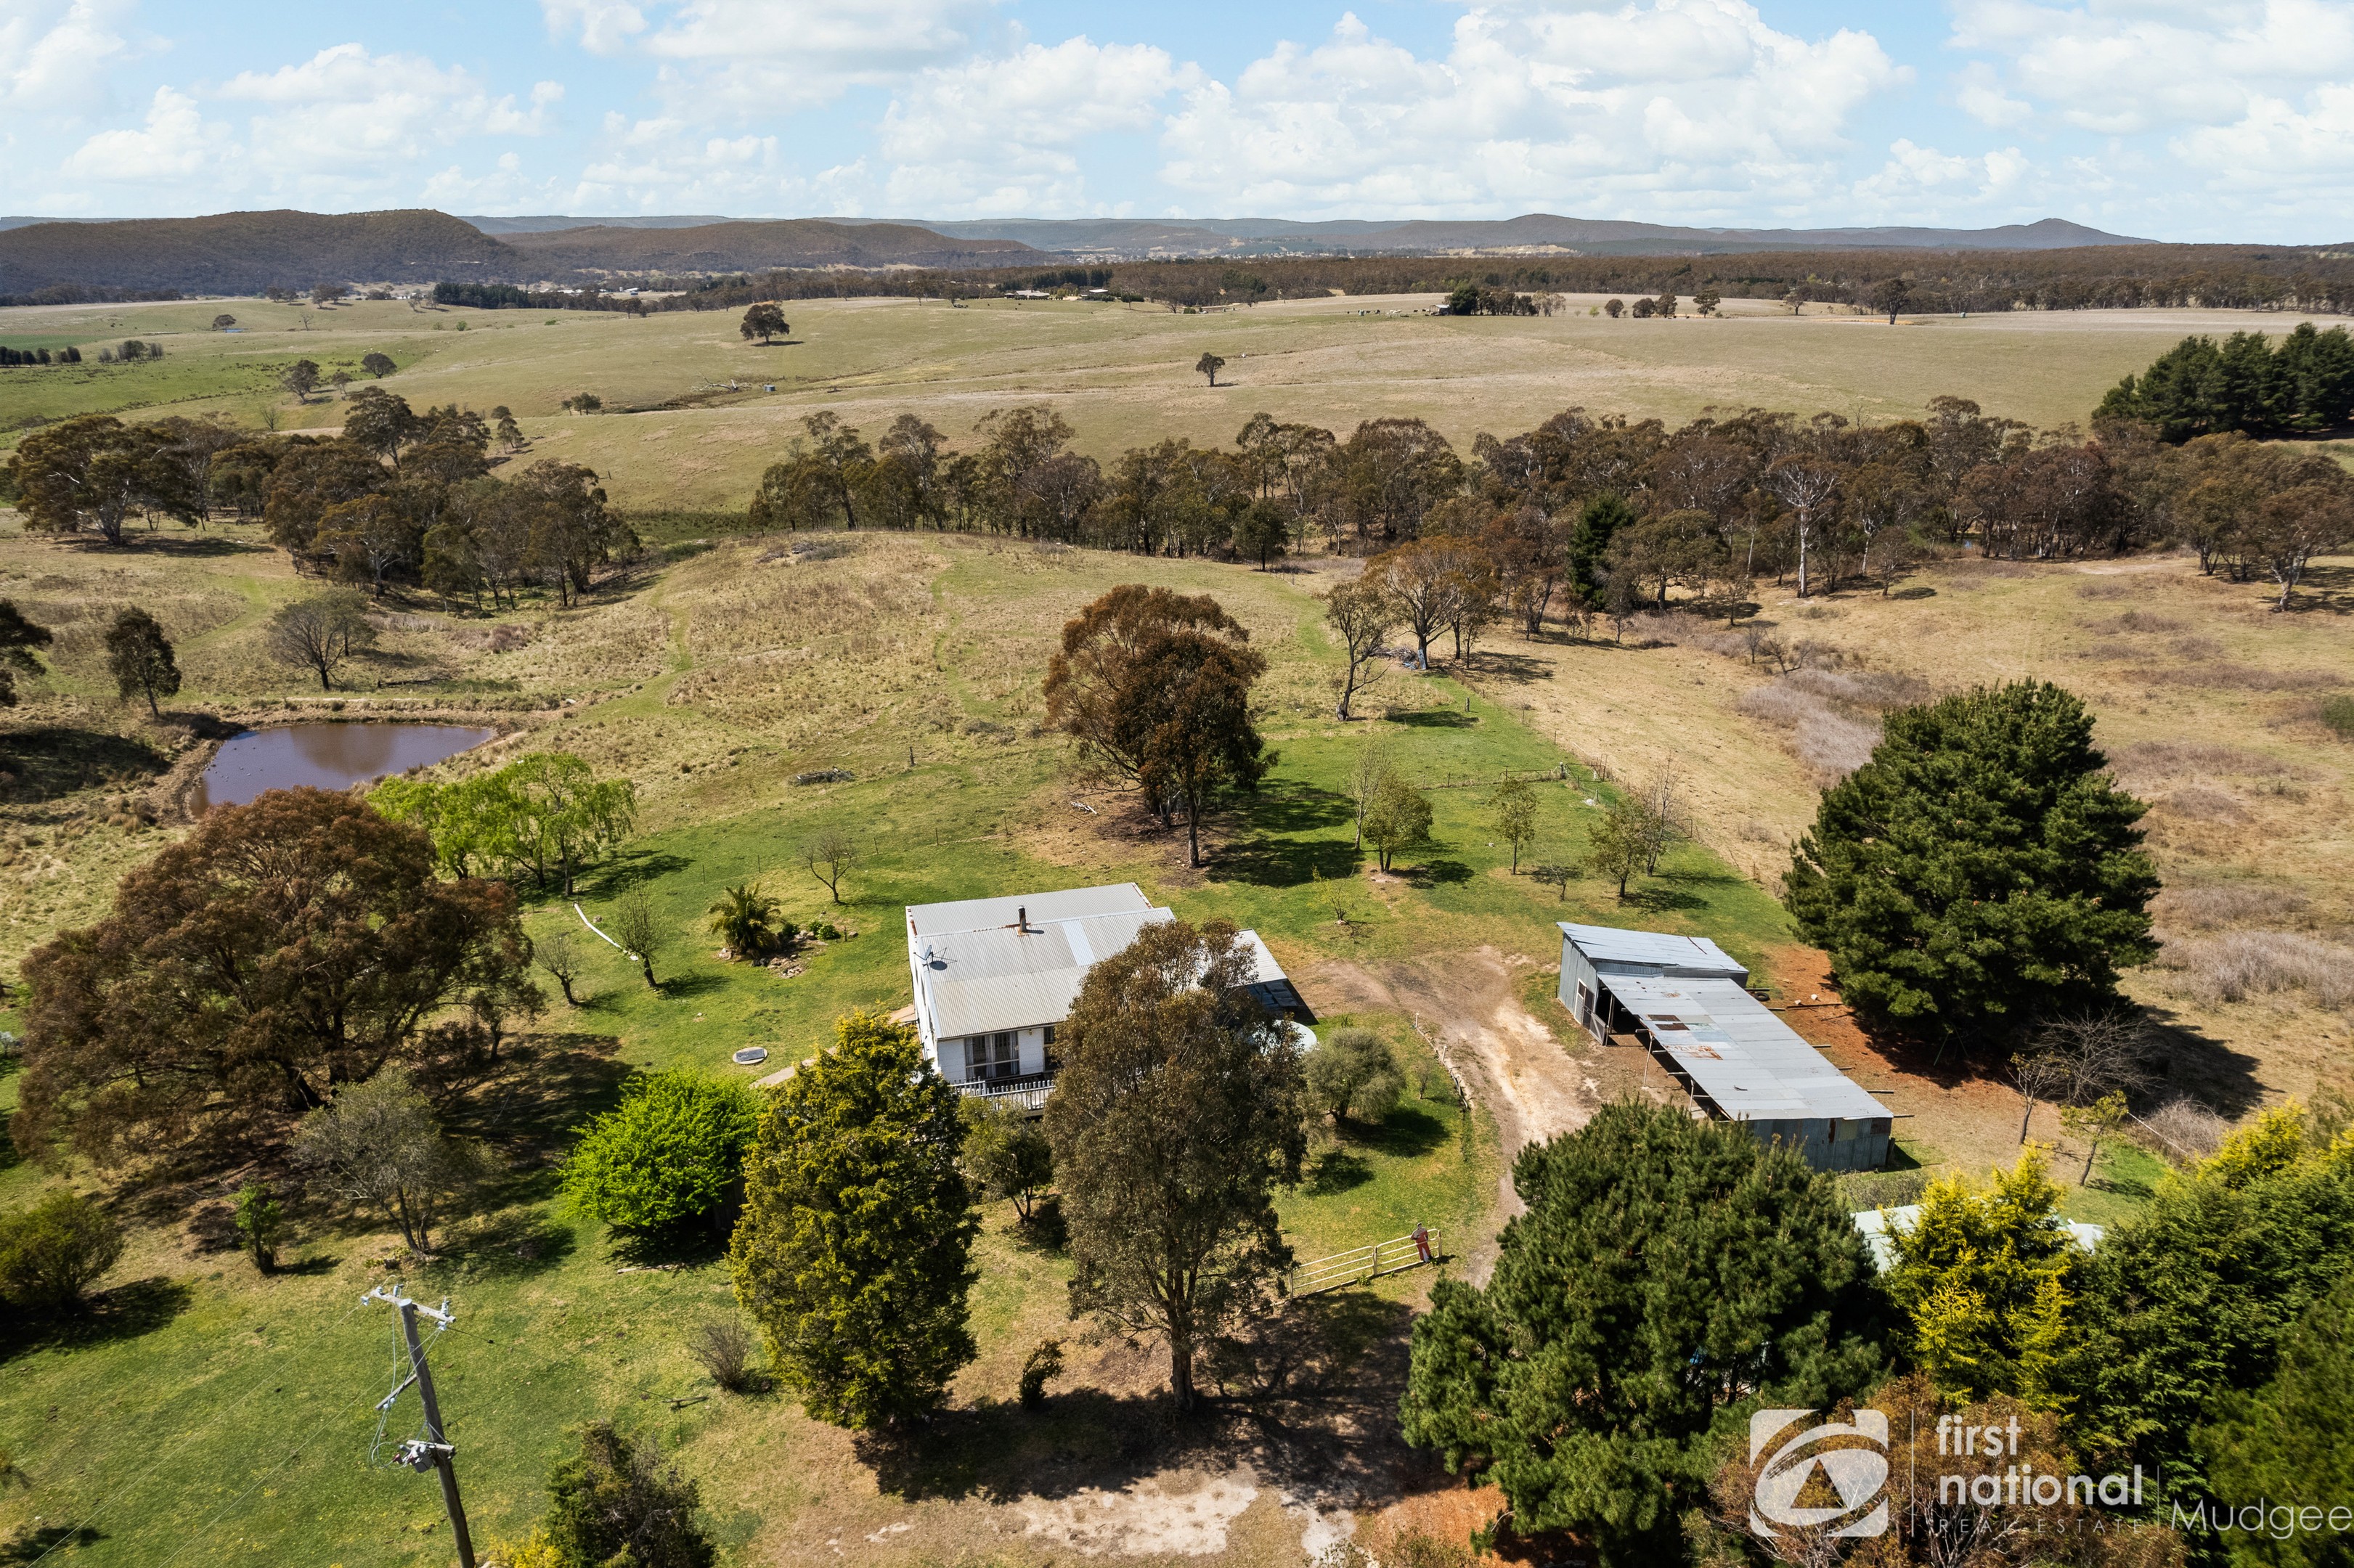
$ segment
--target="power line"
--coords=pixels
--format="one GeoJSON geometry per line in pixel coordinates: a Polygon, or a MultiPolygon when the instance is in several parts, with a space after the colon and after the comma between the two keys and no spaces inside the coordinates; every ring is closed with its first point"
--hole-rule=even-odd
{"type": "Polygon", "coordinates": [[[444,1330],[453,1323],[445,1297],[440,1309],[422,1307],[397,1287],[378,1287],[363,1298],[363,1301],[384,1300],[394,1307],[406,1344],[409,1372],[377,1405],[380,1412],[388,1412],[402,1392],[413,1382],[418,1388],[425,1419],[425,1438],[405,1441],[397,1462],[420,1471],[429,1466],[438,1472],[446,1511],[451,1524],[461,1568],[477,1568],[470,1531],[454,1470],[454,1446],[448,1441],[430,1371],[415,1322],[420,1313],[434,1319],[444,1330]]]}
{"type": "MultiPolygon", "coordinates": [[[[36,1568],[56,1552],[80,1537],[102,1512],[135,1487],[150,1478],[190,1439],[238,1408],[275,1378],[282,1378],[282,1372],[272,1370],[217,1412],[160,1449],[154,1460],[136,1475],[116,1487],[26,1568],[36,1568]]],[[[366,1305],[366,1298],[332,1324],[325,1325],[298,1343],[321,1337],[343,1324],[366,1305]]],[[[151,1408],[149,1416],[162,1408],[166,1400],[151,1408]]]]}

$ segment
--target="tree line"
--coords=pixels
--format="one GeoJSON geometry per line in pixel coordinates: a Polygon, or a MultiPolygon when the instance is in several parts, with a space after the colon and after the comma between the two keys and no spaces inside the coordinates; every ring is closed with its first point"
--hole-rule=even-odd
{"type": "Polygon", "coordinates": [[[2290,331],[2275,346],[2263,333],[2235,332],[2221,344],[2202,334],[2186,337],[2138,376],[2127,376],[2105,396],[2094,413],[2095,421],[2129,420],[2149,426],[2160,440],[2172,443],[2228,432],[2264,438],[2310,435],[2342,425],[2354,416],[2354,339],[2342,325],[2322,333],[2307,322],[2290,331]]]}
{"type": "Polygon", "coordinates": [[[1938,397],[1923,418],[1862,426],[1835,413],[1713,412],[1679,427],[1570,408],[1516,436],[1478,435],[1468,455],[1419,418],[1367,419],[1348,435],[1256,415],[1225,450],[1174,438],[1127,450],[1107,465],[1072,449],[1072,427],[1043,404],[992,411],[963,451],[917,415],[900,415],[876,442],[830,410],[809,415],[783,457],[766,471],[747,511],[752,528],[961,529],[1161,556],[1208,556],[1267,563],[1320,537],[1328,548],[1369,556],[1424,654],[1443,625],[1461,652],[1483,628],[1508,618],[1532,635],[1551,618],[1667,607],[1672,594],[1738,613],[1759,580],[1791,583],[1805,598],[1856,581],[1887,587],[1926,556],[1973,546],[1987,557],[2038,561],[2105,556],[2157,544],[2190,545],[2228,569],[2271,575],[2287,594],[2313,555],[2346,539],[2346,477],[2326,462],[2253,455],[2217,440],[2172,449],[2131,421],[2040,433],[1965,399],[1938,397]]]}
{"type": "MultiPolygon", "coordinates": [[[[2342,313],[2354,307],[2354,257],[2337,252],[2221,246],[2092,246],[2033,251],[1867,249],[1735,251],[1718,255],[1585,256],[1489,260],[1470,277],[1460,257],[1395,255],[1254,258],[1246,268],[1224,260],[1151,260],[1084,270],[1110,276],[1087,285],[1178,306],[1343,295],[1448,291],[1463,284],[1527,294],[1559,292],[1652,297],[1667,293],[1816,302],[1869,310],[1883,308],[1889,282],[1902,281],[1906,309],[1924,313],[2149,308],[2276,309],[2342,313]]],[[[1031,285],[1039,270],[1031,269],[775,270],[763,274],[631,280],[671,294],[646,309],[733,310],[762,299],[887,297],[978,298],[1031,285]]],[[[626,308],[583,303],[592,296],[535,296],[533,308],[626,308]]]]}
{"type": "Polygon", "coordinates": [[[587,467],[549,461],[536,461],[511,481],[491,476],[494,442],[503,461],[525,446],[519,426],[504,407],[485,416],[453,405],[414,411],[404,398],[370,385],[352,393],[342,432],[333,437],[257,435],[220,422],[175,417],[128,426],[110,416],[83,416],[42,428],[25,437],[5,471],[29,529],[62,535],[90,534],[121,546],[134,520],[167,518],[196,527],[218,511],[260,520],[299,567],[380,597],[394,586],[421,586],[450,599],[509,605],[525,589],[542,588],[567,604],[636,540],[587,467]]]}

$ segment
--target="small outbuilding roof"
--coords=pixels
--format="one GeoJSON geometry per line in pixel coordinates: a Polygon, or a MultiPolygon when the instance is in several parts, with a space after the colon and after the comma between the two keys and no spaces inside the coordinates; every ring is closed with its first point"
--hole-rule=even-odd
{"type": "MultiPolygon", "coordinates": [[[[1894,1254],[1892,1234],[1908,1234],[1918,1225],[1921,1205],[1913,1204],[1852,1213],[1851,1219],[1863,1236],[1877,1271],[1884,1273],[1894,1264],[1894,1254]]],[[[2088,1253],[2096,1249],[2105,1235],[2104,1227],[2081,1222],[2061,1222],[2061,1225],[2077,1245],[2088,1253]]]]}
{"type": "Polygon", "coordinates": [[[1559,930],[1597,968],[1606,965],[1645,966],[1681,976],[1719,976],[1744,981],[1748,971],[1709,938],[1559,922],[1559,930]]]}
{"type": "Polygon", "coordinates": [[[1611,975],[1607,986],[1622,1008],[1640,1020],[1657,1044],[1731,1120],[1779,1121],[1827,1118],[1873,1120],[1890,1116],[1888,1109],[1849,1078],[1733,979],[1611,975]]]}

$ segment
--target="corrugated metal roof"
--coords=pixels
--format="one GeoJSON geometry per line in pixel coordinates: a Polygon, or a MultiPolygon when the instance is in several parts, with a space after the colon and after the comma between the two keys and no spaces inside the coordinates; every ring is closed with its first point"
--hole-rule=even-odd
{"type": "Polygon", "coordinates": [[[1669,968],[1686,972],[1744,979],[1748,971],[1711,940],[1702,938],[1559,922],[1559,929],[1594,964],[1622,963],[1669,968]]]}
{"type": "Polygon", "coordinates": [[[1730,1119],[1767,1121],[1835,1118],[1859,1120],[1888,1117],[1888,1108],[1839,1072],[1830,1062],[1732,979],[1611,976],[1605,981],[1622,1007],[1643,1020],[1655,1041],[1730,1119]]]}
{"type": "Polygon", "coordinates": [[[1018,911],[1025,908],[1031,924],[1147,910],[1152,906],[1137,884],[1130,883],[907,906],[910,933],[918,938],[1014,925],[1018,911]]]}
{"type": "Polygon", "coordinates": [[[1007,902],[1009,922],[910,940],[930,957],[928,963],[919,955],[916,971],[927,992],[928,1009],[938,1038],[1036,1026],[1063,1020],[1092,964],[1125,949],[1143,926],[1174,919],[1173,912],[1150,906],[1088,916],[1042,919],[1036,895],[1026,900],[971,901],[971,904],[1007,902]],[[1010,918],[1014,903],[1025,903],[1031,911],[1028,933],[1015,931],[1010,918]]]}

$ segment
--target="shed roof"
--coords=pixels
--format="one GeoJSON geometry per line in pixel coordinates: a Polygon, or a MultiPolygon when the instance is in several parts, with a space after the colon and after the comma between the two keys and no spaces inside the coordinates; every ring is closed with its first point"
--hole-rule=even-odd
{"type": "MultiPolygon", "coordinates": [[[[1909,1234],[1918,1224],[1922,1205],[1911,1204],[1852,1213],[1851,1219],[1864,1238],[1877,1271],[1884,1273],[1894,1264],[1894,1252],[1891,1233],[1909,1234]]],[[[2105,1227],[2082,1222],[2058,1222],[2076,1245],[2087,1252],[2095,1251],[2105,1237],[2105,1227]]]]}
{"type": "Polygon", "coordinates": [[[1020,911],[1026,908],[1032,925],[1117,913],[1137,913],[1153,907],[1136,883],[1120,884],[907,906],[907,914],[911,937],[919,938],[1014,925],[1020,911]]]}
{"type": "Polygon", "coordinates": [[[1595,965],[1627,964],[1661,968],[1684,975],[1715,975],[1745,980],[1747,970],[1708,938],[1559,922],[1559,930],[1595,965]]]}
{"type": "Polygon", "coordinates": [[[1731,1120],[1772,1121],[1835,1118],[1859,1120],[1884,1118],[1892,1114],[1731,978],[1608,976],[1607,986],[1621,1006],[1643,1020],[1654,1040],[1731,1120]]]}

